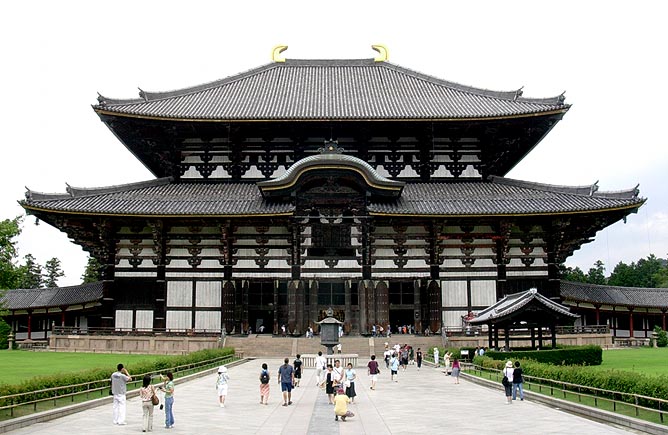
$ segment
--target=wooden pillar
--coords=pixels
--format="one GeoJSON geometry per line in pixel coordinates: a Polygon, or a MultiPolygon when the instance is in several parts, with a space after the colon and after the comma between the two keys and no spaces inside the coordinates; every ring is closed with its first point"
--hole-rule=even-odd
{"type": "Polygon", "coordinates": [[[29,340],[31,339],[32,331],[32,310],[30,309],[27,310],[28,315],[27,322],[27,339],[29,340]]]}
{"type": "Polygon", "coordinates": [[[629,334],[630,338],[633,338],[634,336],[633,313],[633,308],[631,307],[628,308],[629,312],[629,334]]]}
{"type": "Polygon", "coordinates": [[[536,348],[535,337],[535,327],[532,326],[530,329],[531,341],[531,348],[534,349],[536,348]]]}
{"type": "Polygon", "coordinates": [[[491,349],[495,349],[494,343],[493,340],[493,335],[494,325],[490,323],[488,326],[488,348],[491,349]]]}
{"type": "Polygon", "coordinates": [[[421,309],[420,292],[421,284],[420,280],[414,280],[414,302],[413,306],[414,310],[414,328],[417,334],[423,331],[422,328],[421,309]]]}
{"type": "Polygon", "coordinates": [[[102,244],[98,251],[103,266],[102,275],[102,282],[103,292],[100,311],[101,314],[99,327],[112,328],[115,326],[115,307],[114,290],[115,268],[115,259],[116,251],[114,230],[112,225],[109,221],[105,221],[96,226],[99,232],[98,236],[102,244]]]}
{"type": "Polygon", "coordinates": [[[441,326],[442,320],[442,311],[441,290],[440,281],[430,280],[427,289],[429,297],[428,305],[429,303],[430,326],[430,330],[435,333],[441,326]]]}
{"type": "Polygon", "coordinates": [[[384,327],[382,328],[387,328],[389,323],[389,290],[386,282],[382,281],[377,281],[374,292],[376,301],[376,321],[384,327]]]}
{"type": "Polygon", "coordinates": [[[167,245],[164,226],[162,221],[149,222],[153,238],[153,248],[157,258],[157,262],[156,267],[157,271],[156,278],[156,285],[153,291],[154,300],[153,329],[161,330],[166,328],[166,316],[167,306],[166,302],[167,296],[166,265],[166,257],[167,245]]]}
{"type": "Polygon", "coordinates": [[[665,308],[661,310],[662,314],[661,316],[662,318],[662,328],[665,332],[667,324],[666,320],[666,312],[667,310],[665,308]]]}
{"type": "Polygon", "coordinates": [[[226,332],[227,333],[231,333],[234,328],[235,318],[234,319],[235,309],[235,286],[233,281],[225,280],[222,284],[222,325],[226,332]]]}
{"type": "Polygon", "coordinates": [[[292,334],[301,335],[304,329],[303,321],[304,313],[304,282],[300,280],[292,280],[288,282],[287,294],[288,292],[288,331],[292,334]]]}
{"type": "Polygon", "coordinates": [[[505,328],[504,326],[504,331],[505,337],[504,341],[505,349],[508,351],[510,351],[510,328],[506,326],[505,328]]]}
{"type": "Polygon", "coordinates": [[[371,282],[366,280],[362,280],[357,283],[358,291],[359,317],[359,323],[358,328],[360,333],[364,334],[369,333],[372,325],[369,314],[368,293],[374,294],[371,282]]]}
{"type": "Polygon", "coordinates": [[[316,333],[318,330],[319,325],[316,322],[320,320],[319,318],[318,301],[318,282],[314,280],[307,283],[307,291],[309,291],[310,298],[309,296],[310,304],[309,306],[310,310],[310,325],[316,333]]]}
{"type": "Polygon", "coordinates": [[[352,321],[351,286],[350,281],[344,281],[344,295],[345,307],[344,312],[345,318],[344,322],[343,329],[346,333],[351,333],[353,325],[352,321]]]}
{"type": "Polygon", "coordinates": [[[494,332],[493,330],[494,338],[494,342],[493,347],[495,350],[499,350],[499,327],[498,325],[494,325],[494,332]]]}
{"type": "Polygon", "coordinates": [[[613,332],[613,337],[616,337],[617,328],[616,316],[616,311],[615,306],[612,306],[612,313],[611,320],[613,332]]]}
{"type": "Polygon", "coordinates": [[[241,333],[247,333],[249,326],[249,319],[248,315],[249,307],[249,288],[250,284],[248,280],[241,281],[241,301],[242,305],[241,314],[241,333]]]}
{"type": "Polygon", "coordinates": [[[539,325],[538,328],[538,337],[539,349],[543,349],[543,339],[542,326],[539,325]]]}
{"type": "Polygon", "coordinates": [[[601,305],[599,304],[595,304],[595,311],[596,325],[600,325],[600,309],[601,305]]]}
{"type": "Polygon", "coordinates": [[[63,327],[65,326],[65,316],[68,306],[64,305],[66,306],[61,306],[59,307],[61,311],[61,322],[60,326],[63,327]]]}
{"type": "Polygon", "coordinates": [[[554,323],[550,325],[551,339],[552,343],[552,347],[554,350],[557,346],[556,335],[556,327],[554,323]]]}

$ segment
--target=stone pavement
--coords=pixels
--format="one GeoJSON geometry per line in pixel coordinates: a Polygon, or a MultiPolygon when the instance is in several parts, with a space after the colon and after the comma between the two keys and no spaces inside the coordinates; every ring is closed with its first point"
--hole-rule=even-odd
{"type": "MultiPolygon", "coordinates": [[[[629,432],[525,400],[506,405],[503,393],[462,380],[458,386],[439,369],[424,367],[418,372],[415,365],[399,373],[398,382],[390,383],[390,374],[381,362],[381,374],[376,390],[370,390],[365,367],[359,367],[356,388],[358,395],[350,409],[357,415],[345,422],[334,422],[333,405],[328,405],[325,393],[315,385],[315,369],[305,369],[300,388],[293,390],[293,406],[283,407],[276,372],[282,361],[277,359],[256,359],[229,369],[230,385],[225,409],[218,406],[215,385],[216,374],[176,385],[174,407],[175,427],[168,430],[164,428],[164,413],[155,408],[153,432],[171,434],[216,434],[223,433],[246,434],[409,434],[435,432],[494,434],[516,433],[547,434],[621,434],[629,432]],[[259,372],[262,362],[268,363],[272,377],[269,406],[259,404],[259,372]]],[[[112,410],[109,404],[51,421],[8,432],[15,435],[24,434],[66,435],[79,434],[116,435],[141,433],[141,405],[138,398],[128,400],[127,426],[112,425],[112,410]]]]}

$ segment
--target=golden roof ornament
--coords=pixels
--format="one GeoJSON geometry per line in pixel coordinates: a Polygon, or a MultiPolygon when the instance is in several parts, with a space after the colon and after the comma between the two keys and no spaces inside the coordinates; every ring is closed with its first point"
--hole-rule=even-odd
{"type": "Polygon", "coordinates": [[[285,62],[285,58],[284,57],[280,57],[280,54],[287,50],[288,46],[286,45],[278,45],[273,48],[272,53],[272,61],[279,63],[281,63],[285,62]]]}
{"type": "Polygon", "coordinates": [[[375,62],[383,62],[388,61],[389,57],[388,49],[384,45],[378,44],[374,45],[370,47],[375,51],[379,53],[374,59],[375,62]]]}

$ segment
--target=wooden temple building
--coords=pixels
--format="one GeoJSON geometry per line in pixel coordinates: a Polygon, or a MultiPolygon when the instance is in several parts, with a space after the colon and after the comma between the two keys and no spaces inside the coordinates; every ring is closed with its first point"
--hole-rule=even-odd
{"type": "Polygon", "coordinates": [[[119,100],[100,96],[93,110],[120,142],[156,176],[140,183],[97,188],[68,186],[63,194],[46,194],[28,190],[21,206],[30,214],[66,233],[72,240],[104,264],[101,304],[88,326],[203,332],[277,331],[284,324],[290,333],[300,334],[323,318],[330,306],[348,333],[369,333],[373,325],[413,325],[416,331],[461,328],[462,315],[490,306],[509,294],[534,288],[549,299],[560,297],[559,265],[600,230],[636,211],[644,202],[636,188],[615,192],[600,192],[597,185],[557,186],[506,178],[506,174],[542,140],[570,109],[562,95],[552,98],[525,98],[521,90],[498,92],[457,84],[395,65],[382,56],[375,59],[321,60],[276,59],[266,65],[214,82],[170,92],[141,92],[138,99],[119,100]]]}

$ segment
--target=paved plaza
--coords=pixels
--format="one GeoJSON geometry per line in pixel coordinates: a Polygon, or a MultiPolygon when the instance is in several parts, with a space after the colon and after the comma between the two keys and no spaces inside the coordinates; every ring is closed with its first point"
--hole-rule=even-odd
{"type": "MultiPolygon", "coordinates": [[[[506,405],[502,391],[497,391],[462,380],[458,386],[439,369],[424,366],[419,373],[414,365],[399,373],[398,382],[390,382],[390,374],[381,361],[382,372],[376,390],[370,390],[365,368],[359,366],[356,387],[358,395],[350,409],[357,415],[345,422],[334,422],[333,406],[328,404],[324,391],[316,387],[315,370],[306,368],[300,387],[293,391],[293,405],[283,408],[276,372],[282,361],[278,359],[257,359],[229,368],[230,384],[225,409],[218,406],[215,385],[217,375],[213,374],[177,385],[174,404],[175,428],[164,429],[164,413],[155,408],[153,433],[184,434],[370,434],[423,434],[435,432],[460,434],[515,433],[546,434],[621,434],[630,432],[567,413],[527,400],[506,405]],[[269,406],[261,406],[259,392],[259,373],[262,362],[268,363],[272,376],[269,406]]],[[[24,434],[66,435],[79,434],[116,435],[141,433],[142,412],[139,397],[127,400],[127,426],[112,425],[112,406],[108,404],[55,420],[8,432],[15,435],[24,434]]]]}

